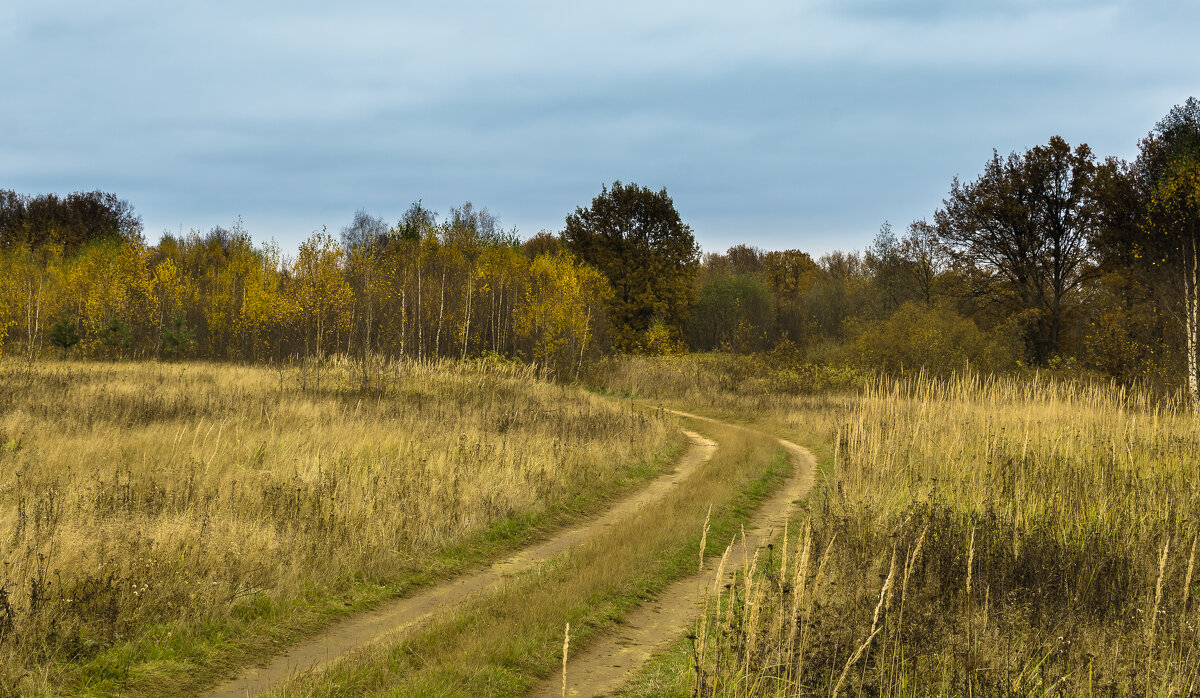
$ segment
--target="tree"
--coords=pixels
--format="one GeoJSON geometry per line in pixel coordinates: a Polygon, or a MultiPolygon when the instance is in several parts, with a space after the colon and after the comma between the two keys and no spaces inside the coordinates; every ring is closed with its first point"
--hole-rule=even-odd
{"type": "Polygon", "coordinates": [[[901,248],[889,222],[885,221],[870,246],[863,255],[863,262],[871,278],[878,297],[881,318],[891,314],[899,305],[908,300],[904,282],[907,264],[901,252],[901,248]]]}
{"type": "Polygon", "coordinates": [[[969,271],[970,293],[997,307],[1003,315],[1026,317],[1023,332],[1027,359],[1040,366],[1059,350],[1061,335],[1073,296],[1095,269],[1090,263],[1088,239],[1094,228],[1095,208],[1092,204],[1092,182],[1096,168],[1091,151],[1085,143],[1073,150],[1063,139],[1055,135],[1046,146],[1037,146],[1022,154],[1012,153],[1005,159],[994,153],[978,180],[963,185],[956,177],[943,207],[933,218],[938,237],[952,252],[957,263],[969,271]]]}
{"type": "Polygon", "coordinates": [[[640,338],[658,317],[673,336],[679,337],[693,297],[693,284],[699,260],[699,250],[689,226],[683,223],[665,189],[655,192],[635,184],[625,185],[616,180],[610,188],[604,186],[589,208],[578,208],[566,220],[562,241],[577,257],[601,271],[608,279],[614,293],[610,314],[616,348],[632,352],[638,347],[640,338]]]}
{"type": "Polygon", "coordinates": [[[119,317],[114,316],[99,333],[100,342],[114,359],[130,349],[132,341],[132,329],[129,324],[119,317]]]}
{"type": "Polygon", "coordinates": [[[543,254],[553,254],[558,252],[560,248],[560,240],[557,235],[546,230],[542,230],[522,243],[521,248],[522,252],[531,260],[543,254]]]}
{"type": "Polygon", "coordinates": [[[549,367],[563,373],[573,368],[577,374],[594,343],[597,312],[611,296],[608,283],[599,272],[578,262],[568,253],[538,255],[530,264],[524,301],[515,312],[514,322],[516,331],[530,348],[528,357],[540,367],[549,367]]]}
{"type": "Polygon", "coordinates": [[[364,209],[358,209],[355,213],[351,223],[341,229],[342,246],[348,252],[362,248],[371,248],[386,244],[389,237],[389,226],[382,218],[369,215],[364,209]]]}
{"type": "Polygon", "coordinates": [[[189,327],[186,323],[186,316],[181,312],[175,315],[171,323],[162,329],[162,337],[164,352],[169,358],[181,358],[189,355],[194,345],[195,335],[194,328],[189,327]]]}
{"type": "Polygon", "coordinates": [[[253,263],[242,273],[243,297],[236,323],[237,332],[248,342],[248,355],[254,359],[272,357],[277,365],[283,360],[282,349],[284,337],[296,323],[297,310],[295,300],[283,291],[281,270],[283,266],[279,247],[273,243],[263,245],[256,249],[250,259],[253,263]]]}
{"type": "Polygon", "coordinates": [[[701,290],[696,305],[689,319],[688,332],[690,345],[696,350],[708,350],[725,347],[744,352],[764,349],[773,338],[776,316],[775,300],[769,288],[762,280],[751,274],[717,274],[710,277],[701,290]]]}
{"type": "Polygon", "coordinates": [[[328,346],[337,346],[337,332],[348,328],[353,301],[352,292],[343,275],[341,265],[344,258],[344,249],[330,236],[324,231],[313,234],[300,245],[298,257],[294,267],[295,276],[299,285],[298,304],[307,328],[305,338],[306,350],[311,343],[318,359],[323,358],[328,346]]]}
{"type": "Polygon", "coordinates": [[[1147,204],[1143,222],[1145,255],[1152,266],[1161,269],[1177,293],[1183,312],[1177,314],[1184,329],[1188,390],[1194,406],[1200,408],[1200,249],[1200,101],[1190,97],[1184,104],[1175,106],[1143,141],[1137,166],[1147,204]]]}
{"type": "Polygon", "coordinates": [[[0,190],[0,246],[4,247],[21,244],[36,248],[48,243],[60,244],[68,252],[74,252],[90,242],[114,238],[136,241],[141,241],[142,221],[130,204],[111,193],[98,191],[73,193],[61,198],[53,193],[33,197],[23,196],[9,190],[0,190]]]}
{"type": "Polygon", "coordinates": [[[806,291],[820,276],[821,270],[808,253],[794,249],[779,251],[772,251],[764,254],[764,274],[780,303],[793,300],[798,295],[806,291]]]}
{"type": "Polygon", "coordinates": [[[906,281],[910,288],[910,295],[925,304],[932,304],[939,287],[939,278],[946,269],[947,257],[946,251],[940,242],[933,227],[924,220],[912,222],[904,237],[899,242],[899,254],[906,263],[906,281]]]}
{"type": "Polygon", "coordinates": [[[81,341],[81,337],[77,329],[75,320],[64,313],[59,319],[51,328],[49,336],[51,344],[61,349],[63,358],[65,359],[67,350],[73,347],[81,341]]]}
{"type": "Polygon", "coordinates": [[[16,324],[16,312],[20,291],[18,279],[20,266],[12,254],[6,254],[5,250],[0,249],[0,358],[3,357],[4,347],[10,327],[16,324]]]}
{"type": "Polygon", "coordinates": [[[352,223],[341,230],[342,241],[347,259],[347,276],[350,280],[355,300],[355,317],[360,328],[361,367],[364,385],[369,382],[368,359],[372,343],[372,332],[375,322],[377,299],[375,294],[381,254],[389,242],[389,227],[382,218],[370,216],[364,209],[358,209],[355,214],[352,223]]]}

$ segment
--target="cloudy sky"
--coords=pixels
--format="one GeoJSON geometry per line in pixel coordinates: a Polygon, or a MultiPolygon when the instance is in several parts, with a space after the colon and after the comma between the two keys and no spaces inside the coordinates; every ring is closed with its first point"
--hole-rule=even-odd
{"type": "Polygon", "coordinates": [[[393,222],[417,198],[441,213],[469,199],[524,235],[561,228],[564,217],[615,179],[667,190],[707,251],[743,242],[770,249],[796,247],[817,253],[865,246],[885,219],[898,228],[935,211],[955,175],[973,179],[991,153],[1026,149],[1058,134],[1104,155],[1133,156],[1138,141],[1172,106],[1200,93],[1200,4],[1189,0],[1098,1],[814,0],[723,2],[660,0],[449,2],[57,2],[0,3],[0,187],[28,193],[105,189],[131,201],[144,218],[147,236],[231,224],[239,214],[256,239],[275,238],[288,249],[322,224],[338,231],[359,207],[393,222]]]}

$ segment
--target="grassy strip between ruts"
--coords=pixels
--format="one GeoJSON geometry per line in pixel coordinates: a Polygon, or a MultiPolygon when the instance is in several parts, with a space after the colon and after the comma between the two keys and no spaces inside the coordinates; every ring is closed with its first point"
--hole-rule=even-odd
{"type": "MultiPolygon", "coordinates": [[[[695,637],[681,637],[665,651],[660,653],[630,677],[617,695],[623,698],[682,698],[693,695],[695,684],[695,637]]],[[[797,443],[809,443],[809,439],[814,437],[814,433],[794,434],[777,424],[757,421],[742,415],[741,423],[747,427],[781,435],[797,443]]],[[[833,456],[828,443],[809,447],[817,459],[818,480],[828,476],[833,467],[833,456]]],[[[812,508],[811,498],[805,505],[797,510],[790,519],[790,527],[793,532],[800,531],[812,508]]],[[[774,556],[770,561],[777,570],[779,558],[774,556]]],[[[704,410],[705,415],[717,418],[718,413],[704,410]]],[[[720,418],[730,418],[730,414],[723,414],[720,418]]]]}
{"type": "Polygon", "coordinates": [[[789,474],[793,466],[772,439],[725,426],[701,422],[692,426],[720,443],[716,455],[670,495],[534,571],[517,576],[499,588],[437,618],[424,633],[387,641],[355,653],[319,675],[304,676],[279,690],[276,695],[521,696],[539,678],[551,675],[561,666],[563,627],[570,622],[572,648],[586,647],[592,637],[610,630],[632,608],[647,600],[672,581],[694,572],[702,527],[710,502],[712,507],[707,553],[716,555],[750,517],[753,511],[789,474]]]}
{"type": "Polygon", "coordinates": [[[333,596],[313,588],[306,595],[279,603],[261,595],[242,607],[235,624],[226,622],[201,625],[183,634],[169,624],[155,628],[137,641],[120,644],[73,668],[78,682],[59,689],[82,695],[153,695],[193,693],[211,685],[231,671],[270,656],[342,618],[377,607],[383,603],[477,567],[528,544],[552,531],[596,514],[614,500],[663,472],[687,447],[683,437],[670,441],[658,457],[629,466],[621,477],[540,512],[520,514],[504,519],[465,541],[446,546],[427,559],[407,561],[410,568],[399,583],[382,585],[355,578],[346,579],[339,593],[333,596]]]}

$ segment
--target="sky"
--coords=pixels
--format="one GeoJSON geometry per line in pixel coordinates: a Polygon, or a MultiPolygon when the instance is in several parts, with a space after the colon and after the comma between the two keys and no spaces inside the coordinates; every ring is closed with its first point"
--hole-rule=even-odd
{"type": "Polygon", "coordinates": [[[564,218],[615,180],[667,191],[706,252],[744,243],[767,249],[798,248],[815,254],[866,247],[885,220],[898,230],[938,209],[954,177],[974,179],[993,152],[1025,151],[1059,134],[1073,145],[1086,141],[1099,156],[1134,157],[1138,142],[1172,106],[1200,93],[1200,4],[1190,0],[1097,1],[829,0],[710,2],[695,0],[344,2],[166,2],[0,2],[0,187],[28,194],[104,190],[129,200],[143,217],[146,238],[241,222],[257,240],[276,239],[286,251],[323,226],[336,233],[361,209],[394,223],[416,199],[443,215],[469,199],[523,237],[563,228],[564,218]]]}

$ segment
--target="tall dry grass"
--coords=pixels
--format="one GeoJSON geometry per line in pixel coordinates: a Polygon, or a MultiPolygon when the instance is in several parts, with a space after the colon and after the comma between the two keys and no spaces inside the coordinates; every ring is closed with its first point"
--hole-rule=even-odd
{"type": "Polygon", "coordinates": [[[772,438],[720,425],[697,423],[688,425],[711,436],[720,446],[711,459],[657,500],[536,568],[510,577],[501,584],[435,616],[430,625],[411,635],[398,634],[349,655],[321,671],[302,674],[272,692],[273,696],[422,696],[459,697],[527,695],[539,676],[547,680],[546,693],[560,694],[563,653],[569,649],[566,667],[568,696],[576,689],[577,666],[598,634],[621,633],[619,619],[673,581],[695,573],[702,529],[709,527],[710,552],[718,548],[715,539],[729,540],[756,505],[788,475],[792,465],[772,438]],[[564,625],[569,623],[569,648],[564,646],[564,625]]]}
{"type": "Polygon", "coordinates": [[[24,364],[8,361],[0,380],[0,690],[25,693],[100,690],[134,679],[202,671],[234,652],[245,632],[272,633],[271,625],[292,623],[288,614],[306,604],[335,602],[356,587],[379,587],[381,597],[448,564],[454,549],[505,525],[614,484],[677,438],[663,420],[569,388],[537,380],[528,368],[497,362],[383,365],[369,391],[358,387],[356,367],[335,361],[326,367],[319,393],[307,376],[263,368],[205,364],[24,364]]]}
{"type": "Polygon", "coordinates": [[[757,422],[828,454],[810,504],[809,533],[791,542],[790,569],[782,571],[778,552],[754,575],[757,587],[747,590],[744,575],[706,620],[704,661],[691,669],[698,695],[937,694],[971,695],[1054,694],[1188,694],[1200,688],[1200,616],[1196,601],[1195,546],[1200,528],[1200,421],[1183,400],[1109,385],[1075,383],[1031,376],[871,379],[850,390],[815,392],[776,390],[754,376],[715,390],[690,359],[663,367],[645,361],[616,373],[611,388],[619,390],[635,377],[662,399],[713,405],[713,409],[757,422]],[[818,586],[813,555],[832,551],[818,586]],[[808,557],[809,569],[798,578],[797,561],[808,557]]]}

